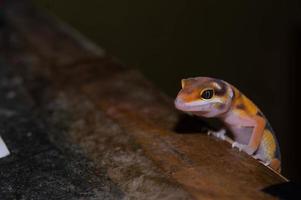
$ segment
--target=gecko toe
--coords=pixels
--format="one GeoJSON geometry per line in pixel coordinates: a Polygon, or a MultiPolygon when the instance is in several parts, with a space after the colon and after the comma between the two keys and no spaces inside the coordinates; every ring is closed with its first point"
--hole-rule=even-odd
{"type": "Polygon", "coordinates": [[[232,148],[237,148],[240,152],[242,150],[243,146],[244,145],[237,142],[233,142],[232,144],[232,148]]]}

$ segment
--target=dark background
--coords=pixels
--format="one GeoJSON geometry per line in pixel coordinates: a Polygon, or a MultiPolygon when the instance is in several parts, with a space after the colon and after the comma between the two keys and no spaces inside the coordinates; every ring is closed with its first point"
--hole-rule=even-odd
{"type": "Polygon", "coordinates": [[[296,0],[283,1],[273,0],[232,1],[202,0],[175,0],[171,1],[153,0],[124,0],[120,1],[112,0],[108,1],[98,0],[83,1],[67,0],[62,1],[46,0],[34,0],[37,4],[49,10],[71,25],[130,67],[139,69],[161,89],[174,98],[180,88],[180,79],[192,76],[211,76],[226,80],[236,86],[256,103],[263,111],[271,123],[276,132],[281,147],[283,166],[283,174],[292,180],[301,182],[300,163],[300,149],[301,143],[300,131],[297,127],[297,89],[296,84],[301,63],[301,3],[296,0]]]}

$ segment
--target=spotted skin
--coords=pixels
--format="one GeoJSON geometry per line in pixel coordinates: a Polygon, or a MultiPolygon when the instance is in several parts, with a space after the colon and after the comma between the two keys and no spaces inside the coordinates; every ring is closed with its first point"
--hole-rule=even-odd
{"type": "Polygon", "coordinates": [[[232,146],[237,147],[270,167],[280,173],[281,167],[280,149],[275,134],[266,118],[255,104],[238,90],[238,89],[225,81],[208,77],[196,77],[196,78],[182,79],[182,87],[175,100],[175,105],[177,109],[200,117],[213,118],[211,117],[218,118],[224,123],[226,128],[233,133],[233,137],[227,141],[233,141],[232,146]],[[207,91],[207,95],[203,94],[207,91]]]}

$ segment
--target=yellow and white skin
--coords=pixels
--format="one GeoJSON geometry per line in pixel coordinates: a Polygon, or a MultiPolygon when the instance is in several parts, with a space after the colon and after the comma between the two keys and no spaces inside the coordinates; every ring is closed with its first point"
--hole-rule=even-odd
{"type": "Polygon", "coordinates": [[[196,78],[182,79],[182,87],[175,100],[175,105],[178,110],[201,117],[210,118],[219,118],[224,124],[226,129],[228,129],[233,135],[233,139],[225,135],[226,131],[225,129],[215,132],[211,131],[207,133],[231,143],[233,148],[237,148],[241,151],[243,151],[264,163],[279,173],[281,169],[281,162],[279,146],[274,133],[266,118],[254,103],[244,95],[236,88],[230,84],[222,80],[208,77],[196,77],[196,78]]]}

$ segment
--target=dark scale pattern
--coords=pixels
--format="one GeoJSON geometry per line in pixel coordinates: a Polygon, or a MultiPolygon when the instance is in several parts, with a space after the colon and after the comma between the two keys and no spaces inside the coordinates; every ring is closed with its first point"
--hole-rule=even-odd
{"type": "Polygon", "coordinates": [[[45,123],[47,120],[34,105],[33,101],[22,85],[22,79],[14,75],[9,71],[9,67],[2,61],[0,61],[0,134],[7,145],[11,153],[8,157],[0,159],[0,200],[11,199],[122,199],[122,194],[104,174],[104,172],[95,169],[92,163],[85,158],[76,147],[72,147],[64,141],[60,141],[58,147],[48,139],[50,134],[64,135],[62,129],[57,127],[52,127],[45,123]]]}

